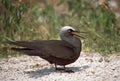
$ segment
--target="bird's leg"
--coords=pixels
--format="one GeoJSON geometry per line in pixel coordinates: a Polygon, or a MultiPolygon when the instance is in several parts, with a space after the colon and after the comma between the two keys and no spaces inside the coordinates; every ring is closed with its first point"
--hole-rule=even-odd
{"type": "Polygon", "coordinates": [[[55,68],[57,71],[57,64],[55,62],[55,68]]]}
{"type": "Polygon", "coordinates": [[[64,70],[66,69],[65,65],[63,66],[64,70]]]}

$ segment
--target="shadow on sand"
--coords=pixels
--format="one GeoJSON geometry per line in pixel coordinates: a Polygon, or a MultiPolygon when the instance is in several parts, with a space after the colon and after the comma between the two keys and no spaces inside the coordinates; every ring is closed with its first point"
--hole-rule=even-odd
{"type": "MultiPolygon", "coordinates": [[[[24,73],[29,75],[30,77],[35,78],[41,77],[45,75],[49,75],[51,73],[66,73],[68,72],[60,71],[56,71],[54,67],[49,67],[51,68],[45,68],[33,71],[24,71],[24,73]]],[[[74,73],[77,72],[82,71],[90,67],[91,66],[85,65],[84,66],[78,67],[67,67],[67,69],[70,69],[74,71],[74,73]]]]}

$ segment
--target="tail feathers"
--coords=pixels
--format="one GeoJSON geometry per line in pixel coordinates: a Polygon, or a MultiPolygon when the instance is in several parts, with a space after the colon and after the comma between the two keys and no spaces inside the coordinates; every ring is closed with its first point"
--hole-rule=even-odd
{"type": "Polygon", "coordinates": [[[15,47],[12,48],[10,49],[18,52],[21,52],[27,55],[34,56],[39,56],[36,52],[35,50],[27,48],[13,48],[15,47]]]}
{"type": "Polygon", "coordinates": [[[11,48],[11,50],[19,51],[20,50],[31,50],[33,49],[25,48],[13,48],[15,47],[11,48]]]}
{"type": "Polygon", "coordinates": [[[8,41],[10,42],[6,42],[9,44],[18,46],[25,47],[33,47],[35,45],[31,43],[32,42],[20,41],[14,41],[16,42],[8,41]]]}

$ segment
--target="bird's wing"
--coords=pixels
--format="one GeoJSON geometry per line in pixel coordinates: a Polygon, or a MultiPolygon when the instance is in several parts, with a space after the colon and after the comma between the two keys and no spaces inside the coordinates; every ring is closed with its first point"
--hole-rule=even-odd
{"type": "Polygon", "coordinates": [[[59,58],[66,59],[73,59],[74,55],[75,57],[74,47],[70,44],[64,41],[53,40],[49,41],[47,41],[45,42],[44,40],[42,44],[44,45],[42,45],[45,50],[51,55],[59,58]]]}
{"type": "Polygon", "coordinates": [[[58,58],[67,59],[73,59],[73,58],[75,55],[75,53],[73,49],[74,47],[70,44],[64,41],[56,40],[47,40],[49,41],[45,40],[47,41],[41,41],[38,40],[30,42],[23,41],[9,42],[7,43],[19,46],[23,47],[25,48],[14,48],[12,49],[20,52],[23,52],[29,55],[32,55],[39,56],[43,55],[44,58],[44,54],[46,56],[53,56],[58,58]]]}

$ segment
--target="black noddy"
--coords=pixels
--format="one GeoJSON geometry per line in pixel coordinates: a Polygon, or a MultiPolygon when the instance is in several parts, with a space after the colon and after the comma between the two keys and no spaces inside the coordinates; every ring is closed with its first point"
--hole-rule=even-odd
{"type": "Polygon", "coordinates": [[[82,46],[81,40],[79,39],[80,35],[78,33],[80,32],[76,31],[73,27],[67,26],[65,26],[61,28],[60,33],[61,40],[35,40],[31,42],[23,41],[13,41],[15,42],[9,41],[8,43],[13,45],[20,46],[20,48],[18,48],[12,47],[11,49],[15,51],[21,52],[31,56],[38,56],[46,60],[50,63],[55,65],[56,70],[59,70],[61,69],[57,67],[57,65],[63,66],[65,68],[61,68],[62,69],[67,72],[71,71],[73,70],[67,70],[64,66],[70,64],[74,62],[79,58],[82,46]]]}

